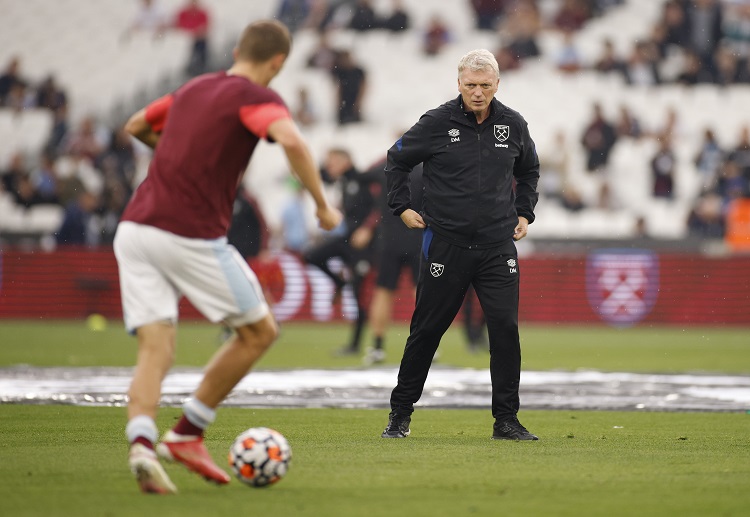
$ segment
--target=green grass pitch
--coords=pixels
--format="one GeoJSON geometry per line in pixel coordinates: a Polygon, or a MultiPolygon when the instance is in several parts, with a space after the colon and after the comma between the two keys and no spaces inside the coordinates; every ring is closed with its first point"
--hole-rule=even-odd
{"type": "MultiPolygon", "coordinates": [[[[573,516],[589,515],[626,516],[747,515],[750,501],[750,413],[660,413],[567,411],[521,411],[521,421],[542,439],[531,443],[492,441],[490,410],[416,410],[412,424],[412,436],[404,440],[385,440],[378,438],[388,416],[384,410],[222,408],[207,435],[207,446],[222,466],[232,439],[248,426],[271,426],[287,436],[294,452],[288,477],[267,489],[252,489],[235,481],[225,488],[211,485],[177,465],[165,467],[181,492],[175,497],[142,496],[126,467],[125,408],[107,408],[0,404],[0,515],[17,516],[235,516],[470,516],[474,515],[573,516]]],[[[604,328],[521,326],[525,370],[593,368],[608,371],[750,373],[750,346],[747,329],[604,328]]],[[[1,322],[0,327],[0,366],[27,364],[42,366],[132,366],[136,342],[122,331],[121,322],[111,322],[106,331],[90,332],[83,323],[1,322]]],[[[351,367],[359,365],[358,358],[333,358],[330,352],[344,343],[350,330],[346,325],[284,324],[281,338],[258,368],[351,367]]],[[[182,324],[179,332],[177,362],[181,366],[202,366],[218,344],[216,327],[200,324],[182,324]]],[[[486,368],[488,355],[466,353],[459,329],[451,329],[441,348],[441,364],[486,368]]],[[[397,364],[408,329],[397,325],[388,336],[389,363],[397,364]]],[[[179,414],[179,409],[167,408],[160,413],[159,428],[166,429],[179,414]]]]}

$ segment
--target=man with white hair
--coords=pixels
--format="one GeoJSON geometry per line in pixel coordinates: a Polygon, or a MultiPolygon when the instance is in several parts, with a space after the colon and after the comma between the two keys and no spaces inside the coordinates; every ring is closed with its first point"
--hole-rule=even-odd
{"type": "Polygon", "coordinates": [[[415,309],[398,376],[398,383],[391,395],[389,421],[382,438],[404,438],[410,434],[411,413],[422,392],[431,363],[443,335],[455,318],[470,284],[474,287],[486,316],[490,350],[490,369],[492,388],[493,439],[538,440],[518,421],[521,356],[518,326],[519,275],[520,269],[515,242],[526,236],[538,198],[539,160],[523,116],[494,99],[499,83],[499,67],[490,51],[481,49],[468,52],[458,63],[458,97],[424,114],[388,151],[386,168],[389,207],[408,227],[423,230],[422,254],[415,309]],[[418,163],[423,163],[424,194],[421,208],[410,204],[409,174],[418,163]]]}

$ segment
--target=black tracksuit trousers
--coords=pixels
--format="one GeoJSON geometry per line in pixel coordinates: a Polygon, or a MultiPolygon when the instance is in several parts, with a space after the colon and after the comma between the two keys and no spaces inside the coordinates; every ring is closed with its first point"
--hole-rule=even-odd
{"type": "Polygon", "coordinates": [[[492,414],[497,420],[516,415],[519,408],[519,387],[521,360],[518,326],[519,274],[515,244],[512,239],[489,249],[469,249],[451,244],[427,228],[424,233],[419,280],[417,288],[416,304],[398,376],[398,383],[392,392],[390,401],[392,411],[400,415],[411,415],[414,405],[421,396],[430,366],[441,339],[459,311],[469,285],[473,285],[486,318],[490,349],[490,370],[492,386],[492,414]]]}

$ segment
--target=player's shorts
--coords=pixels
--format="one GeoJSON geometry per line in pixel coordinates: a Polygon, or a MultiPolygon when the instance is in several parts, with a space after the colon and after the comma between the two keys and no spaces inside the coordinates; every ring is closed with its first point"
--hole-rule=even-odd
{"type": "Polygon", "coordinates": [[[173,322],[178,321],[178,303],[183,294],[211,322],[223,322],[233,328],[261,321],[270,311],[256,276],[234,247],[228,244],[226,238],[210,240],[182,237],[157,228],[128,221],[119,223],[114,242],[114,249],[118,264],[125,326],[131,332],[143,325],[165,320],[173,322]]]}
{"type": "Polygon", "coordinates": [[[377,286],[391,291],[396,290],[403,266],[408,266],[411,271],[413,283],[416,287],[420,266],[420,257],[418,245],[413,249],[405,250],[401,247],[391,246],[384,246],[379,250],[378,259],[378,271],[376,281],[377,286]]]}

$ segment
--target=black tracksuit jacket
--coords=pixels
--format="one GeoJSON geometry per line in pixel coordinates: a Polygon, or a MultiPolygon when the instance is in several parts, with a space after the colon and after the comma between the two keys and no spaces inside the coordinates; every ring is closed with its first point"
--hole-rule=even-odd
{"type": "Polygon", "coordinates": [[[465,113],[460,96],[424,114],[388,151],[385,172],[387,176],[388,204],[396,217],[409,208],[420,210],[411,206],[408,174],[418,163],[423,163],[424,196],[421,215],[437,235],[458,246],[481,249],[493,246],[511,239],[520,215],[530,222],[534,222],[534,208],[538,199],[539,160],[525,120],[519,113],[492,99],[490,117],[480,126],[472,112],[465,113]]]}

